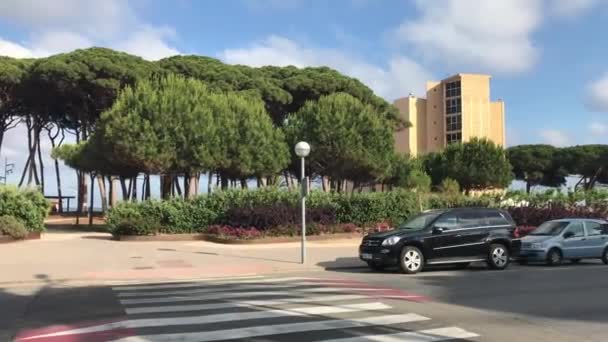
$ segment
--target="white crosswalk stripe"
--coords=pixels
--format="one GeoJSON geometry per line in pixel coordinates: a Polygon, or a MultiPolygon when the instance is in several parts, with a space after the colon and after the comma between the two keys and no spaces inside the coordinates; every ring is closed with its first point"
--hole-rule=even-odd
{"type": "Polygon", "coordinates": [[[388,342],[404,341],[415,342],[435,342],[449,340],[464,340],[479,336],[456,326],[444,326],[428,317],[401,309],[387,298],[404,298],[410,296],[394,289],[380,288],[350,281],[296,277],[271,278],[261,277],[245,277],[245,278],[176,283],[140,284],[112,287],[117,299],[123,306],[127,318],[119,321],[85,326],[29,337],[23,340],[80,336],[82,341],[95,334],[103,334],[104,339],[125,342],[178,341],[211,341],[233,339],[248,339],[262,337],[264,341],[302,341],[363,342],[367,341],[388,342]]]}
{"type": "Polygon", "coordinates": [[[320,302],[325,303],[335,301],[341,301],[363,299],[368,297],[364,295],[331,295],[326,296],[295,298],[285,298],[266,300],[257,300],[233,302],[206,304],[178,305],[145,307],[125,308],[125,313],[130,314],[158,313],[165,312],[179,312],[196,311],[237,307],[266,306],[294,303],[311,302],[320,302]]]}

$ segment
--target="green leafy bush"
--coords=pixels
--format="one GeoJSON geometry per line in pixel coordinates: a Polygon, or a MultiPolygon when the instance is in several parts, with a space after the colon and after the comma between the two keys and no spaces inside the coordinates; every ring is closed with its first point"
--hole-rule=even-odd
{"type": "MultiPolygon", "coordinates": [[[[107,224],[113,235],[140,235],[184,233],[194,233],[203,231],[210,226],[226,226],[272,230],[269,234],[277,234],[281,232],[290,235],[296,233],[290,227],[299,224],[299,192],[268,188],[270,189],[220,191],[198,197],[192,200],[174,199],[166,201],[147,201],[139,203],[121,203],[110,211],[107,217],[107,224]]],[[[367,229],[374,227],[379,223],[398,224],[406,220],[414,214],[426,209],[452,207],[487,207],[498,206],[500,201],[493,196],[470,197],[460,194],[429,194],[400,189],[386,192],[342,193],[327,193],[314,190],[307,199],[307,213],[311,229],[315,231],[314,223],[328,226],[343,224],[350,224],[367,229]]]]}
{"type": "Polygon", "coordinates": [[[22,239],[28,236],[28,231],[22,222],[12,216],[5,215],[0,217],[0,235],[7,235],[12,237],[15,239],[22,239]]]}
{"type": "Polygon", "coordinates": [[[19,189],[13,186],[0,186],[0,216],[12,216],[20,220],[29,232],[40,232],[44,231],[44,221],[50,211],[50,203],[46,200],[41,192],[35,189],[19,189]]]}

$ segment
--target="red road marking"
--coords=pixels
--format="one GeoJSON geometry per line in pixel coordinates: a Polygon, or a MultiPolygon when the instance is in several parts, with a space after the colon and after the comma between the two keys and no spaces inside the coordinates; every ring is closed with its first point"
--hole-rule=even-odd
{"type": "Polygon", "coordinates": [[[399,289],[383,287],[359,281],[347,279],[331,279],[315,278],[308,281],[339,288],[342,287],[351,289],[351,292],[359,294],[364,294],[374,298],[382,298],[399,299],[420,302],[432,301],[429,297],[423,296],[399,289]],[[357,291],[357,288],[366,289],[376,289],[371,291],[357,291]]]}
{"type": "Polygon", "coordinates": [[[70,325],[54,325],[36,329],[25,329],[18,332],[14,342],[36,341],[49,342],[102,342],[136,335],[135,330],[127,328],[119,328],[108,330],[89,333],[85,333],[54,336],[53,335],[66,331],[90,327],[103,324],[116,323],[123,320],[116,319],[110,320],[81,323],[70,325]]]}

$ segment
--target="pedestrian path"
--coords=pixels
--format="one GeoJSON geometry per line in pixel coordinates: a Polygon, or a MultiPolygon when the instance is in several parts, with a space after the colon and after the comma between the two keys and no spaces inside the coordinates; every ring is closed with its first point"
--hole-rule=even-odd
{"type": "Polygon", "coordinates": [[[288,277],[278,278],[254,276],[236,279],[223,279],[199,282],[162,283],[115,286],[113,290],[126,315],[124,319],[87,325],[49,333],[21,337],[18,341],[111,341],[132,342],[155,341],[218,341],[222,340],[355,342],[372,341],[387,342],[400,341],[421,342],[465,340],[479,336],[457,326],[445,326],[427,317],[404,309],[409,301],[421,302],[427,298],[401,291],[347,280],[298,277],[288,277]]]}

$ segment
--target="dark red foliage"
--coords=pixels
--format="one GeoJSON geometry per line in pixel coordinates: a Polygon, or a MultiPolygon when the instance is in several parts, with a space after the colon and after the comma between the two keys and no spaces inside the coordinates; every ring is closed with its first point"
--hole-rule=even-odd
{"type": "MultiPolygon", "coordinates": [[[[284,205],[273,205],[269,206],[246,208],[235,208],[228,211],[223,223],[226,225],[236,227],[253,227],[264,230],[274,227],[290,225],[297,225],[301,219],[300,208],[284,205]]],[[[307,218],[307,222],[325,225],[335,224],[337,222],[335,209],[331,208],[310,208],[306,210],[307,218]]]]}
{"type": "Polygon", "coordinates": [[[206,232],[209,234],[214,235],[221,237],[239,239],[251,239],[260,238],[263,236],[262,232],[255,228],[244,228],[227,226],[215,225],[209,227],[206,232]]]}
{"type": "Polygon", "coordinates": [[[509,209],[509,213],[513,218],[518,226],[538,226],[546,221],[565,218],[604,218],[608,217],[608,208],[593,208],[581,206],[568,207],[560,205],[554,205],[556,206],[540,207],[514,207],[509,209]]]}
{"type": "Polygon", "coordinates": [[[521,238],[527,235],[537,228],[536,226],[517,226],[514,232],[514,237],[519,238],[521,238]]]}

